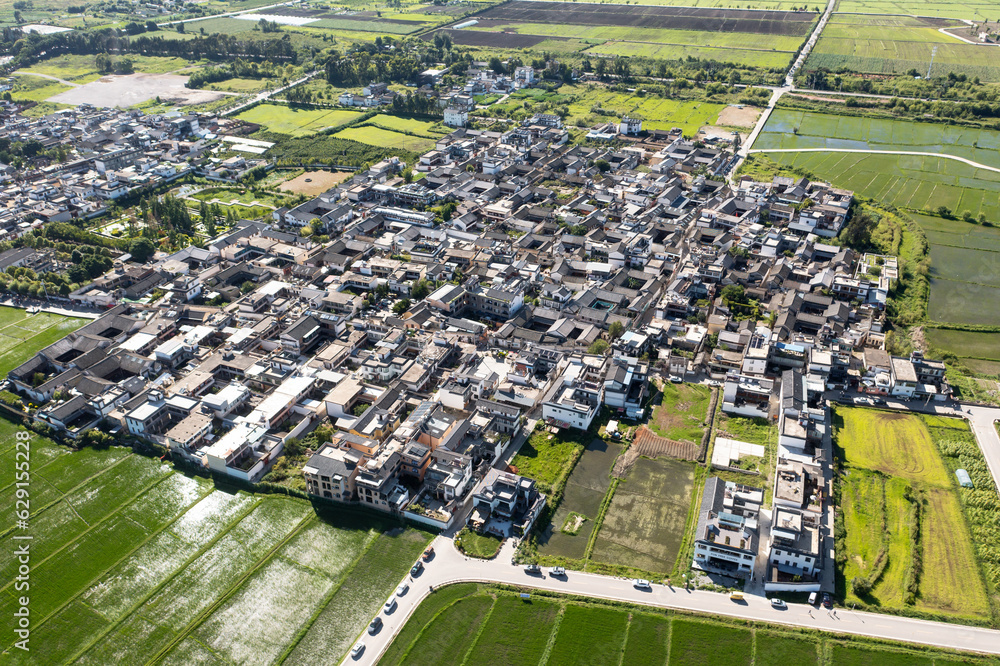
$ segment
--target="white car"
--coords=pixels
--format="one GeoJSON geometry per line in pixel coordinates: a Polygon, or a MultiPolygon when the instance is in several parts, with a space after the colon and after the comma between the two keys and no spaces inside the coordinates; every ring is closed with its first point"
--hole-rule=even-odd
{"type": "Polygon", "coordinates": [[[397,605],[395,598],[391,598],[385,602],[384,607],[384,611],[387,615],[394,611],[397,605]]]}
{"type": "Polygon", "coordinates": [[[650,581],[643,579],[635,579],[633,582],[633,586],[637,589],[643,590],[647,590],[651,589],[651,585],[650,581]]]}
{"type": "Polygon", "coordinates": [[[365,645],[363,642],[359,642],[351,651],[351,655],[353,659],[357,660],[365,650],[365,645]]]}
{"type": "Polygon", "coordinates": [[[555,566],[550,568],[549,573],[550,576],[558,577],[562,577],[566,575],[566,571],[563,567],[559,566],[555,566]]]}
{"type": "Polygon", "coordinates": [[[783,610],[787,609],[787,605],[785,601],[777,598],[772,598],[770,601],[771,606],[776,609],[783,610]]]}
{"type": "Polygon", "coordinates": [[[400,584],[397,588],[395,593],[397,597],[402,597],[409,591],[409,586],[405,582],[400,584]]]}

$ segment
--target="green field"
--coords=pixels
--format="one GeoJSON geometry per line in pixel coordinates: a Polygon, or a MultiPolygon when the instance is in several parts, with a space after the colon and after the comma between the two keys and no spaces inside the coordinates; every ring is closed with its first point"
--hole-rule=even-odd
{"type": "MultiPolygon", "coordinates": [[[[913,608],[928,613],[962,618],[989,619],[992,614],[986,583],[983,579],[952,471],[945,463],[926,420],[918,415],[855,408],[837,407],[833,419],[836,454],[844,468],[841,477],[838,539],[839,585],[844,588],[845,603],[859,603],[887,609],[913,608]],[[852,583],[856,577],[867,577],[872,584],[871,593],[856,594],[852,583]],[[913,552],[917,543],[922,553],[922,564],[914,568],[913,552]]],[[[935,419],[936,431],[946,426],[958,433],[965,432],[963,424],[947,419],[935,419]]]]}
{"type": "Polygon", "coordinates": [[[695,384],[676,384],[662,381],[660,388],[662,398],[659,405],[654,408],[648,427],[661,437],[700,444],[706,425],[707,413],[711,398],[711,387],[695,384]]]}
{"type": "Polygon", "coordinates": [[[545,492],[550,493],[561,488],[565,479],[592,436],[587,433],[569,429],[562,429],[555,433],[550,432],[539,423],[531,436],[522,446],[510,464],[516,469],[518,474],[534,479],[545,492]]]}
{"type": "MultiPolygon", "coordinates": [[[[926,328],[924,332],[926,339],[934,348],[952,352],[966,359],[984,359],[990,361],[1000,361],[1000,341],[997,333],[989,332],[978,332],[943,329],[926,328]]],[[[985,374],[998,374],[995,370],[985,374]]]]}
{"type": "MultiPolygon", "coordinates": [[[[238,663],[272,663],[294,646],[298,663],[323,662],[344,654],[427,543],[429,534],[399,527],[387,517],[340,510],[335,515],[317,511],[305,500],[216,489],[209,480],[177,474],[167,465],[117,447],[71,453],[40,437],[32,445],[32,512],[29,528],[34,538],[32,565],[32,652],[24,653],[5,644],[4,663],[138,664],[162,657],[166,662],[188,663],[203,653],[238,663]]],[[[5,518],[0,566],[4,581],[12,581],[16,566],[9,518],[5,518]]],[[[12,613],[16,603],[12,583],[5,583],[0,600],[4,612],[12,613]]],[[[11,495],[10,477],[3,476],[0,494],[11,495]]],[[[16,427],[0,421],[0,430],[11,436],[16,427]]],[[[9,448],[0,458],[13,458],[9,448]]]]}
{"type": "Polygon", "coordinates": [[[67,317],[61,315],[44,312],[28,316],[26,311],[18,308],[0,307],[0,349],[0,373],[4,376],[32,357],[39,350],[55,342],[89,322],[87,319],[67,317]]]}
{"type": "MultiPolygon", "coordinates": [[[[96,56],[88,55],[60,55],[35,64],[20,71],[43,74],[80,84],[88,83],[99,79],[102,75],[96,64],[96,56]]],[[[133,61],[135,72],[158,74],[174,72],[197,63],[183,58],[148,56],[130,54],[128,57],[133,61]]]]}
{"type": "MultiPolygon", "coordinates": [[[[497,24],[469,27],[469,31],[545,36],[570,40],[572,44],[588,53],[606,54],[676,60],[695,57],[756,67],[785,68],[805,38],[798,36],[768,35],[764,45],[761,34],[743,32],[705,31],[651,28],[633,26],[563,24],[515,22],[507,25],[497,24]]],[[[543,50],[540,44],[532,50],[543,50]]]]}
{"type": "Polygon", "coordinates": [[[566,123],[574,126],[589,127],[601,122],[607,122],[609,118],[624,115],[644,119],[643,129],[668,130],[679,126],[687,136],[693,136],[701,126],[715,124],[720,112],[726,108],[725,104],[695,100],[679,100],[650,95],[641,96],[625,92],[617,92],[603,85],[583,84],[567,85],[563,84],[556,93],[537,88],[519,90],[511,95],[506,103],[489,106],[490,115],[498,117],[520,119],[542,110],[565,107],[567,112],[566,123]],[[597,109],[604,111],[598,114],[597,109]]]}
{"type": "Polygon", "coordinates": [[[792,152],[766,154],[782,166],[804,170],[836,186],[852,190],[859,194],[897,207],[928,211],[944,206],[957,213],[969,210],[976,217],[982,212],[990,222],[1000,223],[1000,173],[975,168],[966,164],[944,158],[909,155],[868,155],[857,153],[792,152]]]}
{"type": "Polygon", "coordinates": [[[238,115],[239,119],[259,124],[267,131],[292,136],[307,136],[324,130],[341,126],[358,118],[361,112],[343,109],[305,109],[273,104],[261,104],[238,115]]]}
{"type": "MultiPolygon", "coordinates": [[[[955,37],[939,32],[940,22],[924,22],[908,16],[894,17],[880,16],[869,22],[860,22],[857,15],[847,15],[844,23],[836,13],[823,32],[821,38],[807,60],[805,67],[809,69],[826,68],[835,71],[842,69],[875,74],[904,74],[915,68],[924,77],[931,62],[932,50],[936,48],[931,76],[940,76],[951,72],[979,78],[983,81],[1000,81],[1000,67],[987,56],[988,46],[966,43],[955,37]]],[[[977,39],[967,26],[956,21],[954,33],[972,41],[977,39]]]]}
{"type": "Polygon", "coordinates": [[[334,134],[334,138],[347,139],[374,146],[389,148],[397,148],[416,153],[423,153],[433,148],[436,142],[436,138],[429,138],[418,136],[414,136],[384,129],[374,126],[365,125],[358,127],[351,127],[334,134]]]}
{"type": "Polygon", "coordinates": [[[414,134],[429,138],[435,139],[453,132],[452,128],[447,127],[439,123],[430,122],[384,114],[379,114],[364,123],[365,126],[371,125],[384,129],[409,134],[414,134]]]}
{"type": "Polygon", "coordinates": [[[625,480],[619,483],[598,533],[591,557],[591,561],[608,565],[622,565],[646,571],[668,574],[673,570],[684,537],[684,530],[691,506],[694,483],[694,466],[690,463],[662,458],[658,459],[639,458],[625,480]]]}
{"type": "Polygon", "coordinates": [[[971,0],[967,2],[959,0],[933,0],[926,2],[919,0],[839,0],[837,11],[867,14],[893,14],[927,16],[973,20],[977,21],[988,20],[996,20],[996,5],[990,0],[971,0]]]}
{"type": "Polygon", "coordinates": [[[895,645],[858,644],[820,632],[790,632],[765,623],[727,623],[709,618],[625,605],[606,606],[598,602],[582,602],[553,595],[532,593],[530,601],[519,600],[514,591],[464,584],[437,590],[424,601],[393,641],[379,663],[384,665],[497,664],[511,666],[580,664],[638,666],[711,665],[816,666],[823,664],[843,665],[978,664],[995,663],[987,657],[895,645]]]}
{"type": "Polygon", "coordinates": [[[764,129],[753,146],[755,150],[774,149],[792,150],[825,148],[830,149],[891,150],[950,154],[989,166],[1000,168],[1000,131],[948,125],[866,117],[847,116],[787,109],[776,109],[770,116],[764,129]]]}
{"type": "MultiPolygon", "coordinates": [[[[993,303],[1000,299],[1000,283],[996,271],[1000,261],[1000,228],[966,222],[961,219],[945,219],[934,216],[913,213],[909,216],[920,226],[927,238],[931,264],[930,272],[931,288],[928,314],[933,321],[967,324],[1000,325],[1000,317],[995,308],[983,308],[982,303],[993,303]]],[[[928,336],[934,344],[961,357],[986,358],[1000,358],[1000,344],[994,335],[953,331],[936,331],[928,328],[928,336]]]]}
{"type": "Polygon", "coordinates": [[[537,538],[540,555],[569,559],[579,559],[584,557],[602,502],[611,484],[611,469],[622,448],[616,444],[610,444],[599,438],[593,438],[574,468],[566,483],[561,502],[552,517],[550,523],[539,530],[537,538]],[[577,521],[576,516],[584,518],[582,524],[577,521]],[[575,520],[570,519],[572,513],[575,520]]]}

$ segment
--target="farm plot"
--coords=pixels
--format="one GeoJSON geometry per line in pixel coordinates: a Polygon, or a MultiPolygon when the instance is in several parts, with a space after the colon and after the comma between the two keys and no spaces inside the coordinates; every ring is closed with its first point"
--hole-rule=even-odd
{"type": "Polygon", "coordinates": [[[685,525],[691,505],[694,482],[694,469],[692,464],[673,460],[640,458],[629,473],[628,477],[618,485],[598,534],[591,557],[593,561],[609,564],[624,564],[647,571],[669,573],[674,566],[682,542],[685,525]]]}
{"type": "Polygon", "coordinates": [[[808,172],[833,184],[894,206],[916,210],[932,211],[943,205],[953,211],[970,210],[975,217],[983,213],[989,221],[1000,222],[1000,173],[979,169],[947,158],[903,155],[869,155],[858,153],[791,152],[768,154],[779,164],[808,172]]]}
{"type": "Polygon", "coordinates": [[[419,136],[414,136],[380,128],[376,126],[350,127],[333,135],[334,138],[347,139],[373,146],[385,148],[397,148],[416,153],[423,153],[433,148],[436,142],[436,138],[427,138],[419,136]]]}
{"type": "Polygon", "coordinates": [[[302,194],[316,196],[337,185],[352,176],[352,172],[340,171],[311,171],[302,173],[295,177],[281,183],[278,189],[296,194],[302,194]]]}
{"type": "MultiPolygon", "coordinates": [[[[115,448],[68,453],[40,437],[33,444],[33,501],[38,491],[37,507],[30,519],[36,546],[33,550],[33,642],[30,657],[11,649],[3,656],[11,663],[60,663],[76,660],[81,664],[140,663],[162,658],[165,663],[187,663],[208,655],[245,663],[272,663],[293,646],[299,637],[323,618],[322,609],[345,590],[345,577],[372,598],[354,595],[337,610],[338,624],[326,628],[324,655],[337,660],[429,540],[426,533],[402,529],[394,536],[378,534],[383,522],[377,517],[316,516],[309,502],[272,496],[257,496],[214,489],[210,481],[174,473],[168,465],[115,448]],[[344,620],[354,613],[356,622],[344,620]]],[[[12,612],[14,601],[9,582],[0,594],[0,607],[12,612]]],[[[0,552],[0,568],[10,573],[12,547],[0,552]]]]}
{"type": "Polygon", "coordinates": [[[835,71],[841,68],[859,72],[878,74],[904,74],[915,68],[923,76],[930,65],[934,48],[932,76],[953,72],[988,81],[1000,81],[1000,67],[990,60],[991,47],[974,43],[968,43],[940,31],[944,27],[956,27],[956,33],[974,42],[976,38],[962,22],[900,16],[898,22],[892,22],[896,17],[880,17],[869,23],[861,23],[856,16],[849,16],[847,22],[841,24],[839,15],[834,15],[806,63],[807,68],[828,68],[835,71]]]}
{"type": "Polygon", "coordinates": [[[467,658],[472,663],[507,664],[534,664],[540,661],[550,637],[560,608],[558,604],[540,599],[526,603],[516,597],[504,596],[497,600],[479,637],[468,653],[467,658]]]}
{"type": "Polygon", "coordinates": [[[477,24],[460,31],[448,31],[455,43],[467,45],[540,49],[541,41],[563,40],[563,52],[574,46],[589,53],[657,58],[674,60],[695,57],[768,68],[785,68],[811,27],[815,14],[803,12],[765,11],[753,12],[685,7],[657,7],[516,1],[489,9],[476,16],[477,24]],[[477,36],[481,34],[496,35],[495,39],[477,36]],[[764,34],[767,44],[761,46],[764,34]]]}
{"type": "Polygon", "coordinates": [[[23,309],[0,307],[0,312],[6,312],[11,319],[4,327],[4,319],[0,319],[0,374],[5,375],[32,357],[37,351],[46,347],[86,324],[89,320],[48,313],[40,313],[29,317],[23,309]]]}
{"type": "Polygon", "coordinates": [[[994,663],[990,657],[892,645],[856,644],[847,639],[820,632],[794,633],[760,622],[752,629],[701,616],[674,614],[638,606],[606,605],[554,597],[521,601],[513,592],[480,585],[479,590],[465,584],[439,590],[423,601],[391,645],[380,663],[416,665],[478,663],[522,665],[539,663],[539,646],[550,645],[544,664],[624,664],[628,666],[658,666],[694,664],[781,664],[787,666],[814,666],[819,663],[871,665],[938,664],[960,663],[983,666],[994,663]],[[523,635],[530,649],[509,645],[523,635]],[[478,643],[473,648],[481,621],[489,617],[478,643]],[[562,616],[554,623],[553,614],[562,610],[562,616]],[[485,644],[491,652],[480,650],[485,644]]]}
{"type": "Polygon", "coordinates": [[[981,21],[991,18],[995,19],[996,4],[990,0],[940,0],[925,2],[921,0],[840,0],[837,9],[841,12],[873,14],[929,16],[981,21]]]}
{"type": "MultiPolygon", "coordinates": [[[[924,332],[926,339],[934,348],[953,353],[963,358],[970,359],[983,359],[1000,361],[1000,336],[996,333],[927,328],[924,332]]],[[[1000,374],[996,372],[989,372],[986,374],[1000,374]]]]}
{"type": "Polygon", "coordinates": [[[694,384],[678,384],[663,382],[660,388],[662,395],[661,405],[655,406],[649,426],[658,436],[700,444],[703,435],[711,396],[711,387],[694,384]]]}
{"type": "Polygon", "coordinates": [[[823,149],[892,150],[954,155],[985,165],[1000,168],[1000,132],[992,130],[876,118],[845,116],[785,109],[775,109],[754,145],[754,149],[823,149]]]}
{"type": "Polygon", "coordinates": [[[238,115],[239,119],[258,124],[270,132],[292,136],[307,136],[324,130],[341,126],[358,118],[362,113],[344,109],[305,109],[273,104],[261,104],[238,115]]]}
{"type": "Polygon", "coordinates": [[[553,493],[560,489],[563,482],[591,438],[589,434],[565,429],[553,434],[539,424],[526,443],[522,445],[517,455],[512,459],[511,464],[519,474],[534,479],[546,492],[553,493]]]}
{"type": "Polygon", "coordinates": [[[913,608],[924,612],[979,619],[990,618],[991,610],[986,586],[950,470],[934,442],[927,420],[917,415],[839,407],[834,412],[834,442],[843,466],[840,497],[843,536],[838,537],[837,549],[847,557],[838,568],[847,601],[889,608],[913,608]],[[916,546],[922,550],[922,566],[915,568],[912,558],[916,546]],[[853,584],[858,577],[869,580],[871,594],[853,584]]]}
{"type": "Polygon", "coordinates": [[[599,438],[594,438],[584,451],[568,479],[563,493],[563,497],[549,524],[538,536],[539,550],[541,555],[570,559],[581,559],[584,555],[600,508],[611,482],[611,469],[622,448],[616,444],[610,444],[599,438]]]}

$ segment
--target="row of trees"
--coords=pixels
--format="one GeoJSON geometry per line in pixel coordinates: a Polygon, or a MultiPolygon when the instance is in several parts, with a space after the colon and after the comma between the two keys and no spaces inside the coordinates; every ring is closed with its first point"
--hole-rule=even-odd
{"type": "Polygon", "coordinates": [[[287,71],[293,68],[267,60],[259,62],[245,60],[237,57],[232,63],[217,67],[207,67],[191,74],[186,86],[193,89],[199,88],[209,83],[224,81],[233,78],[266,79],[289,76],[295,72],[287,71]]]}
{"type": "Polygon", "coordinates": [[[364,85],[372,81],[397,82],[413,81],[423,69],[422,61],[410,55],[372,55],[363,51],[346,56],[332,55],[328,60],[326,66],[326,79],[332,86],[349,86],[364,85]]]}

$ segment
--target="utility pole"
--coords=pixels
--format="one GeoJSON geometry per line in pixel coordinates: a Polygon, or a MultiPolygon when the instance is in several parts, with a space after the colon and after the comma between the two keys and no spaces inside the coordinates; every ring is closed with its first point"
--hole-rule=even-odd
{"type": "Polygon", "coordinates": [[[934,57],[935,57],[938,47],[934,46],[932,50],[932,55],[925,79],[929,79],[931,74],[931,70],[933,66],[934,57]]]}

